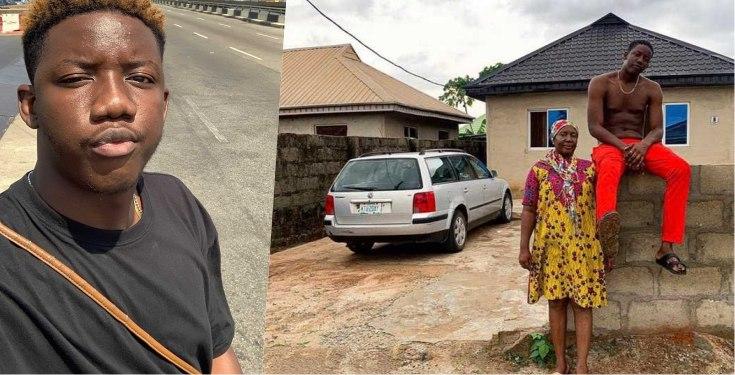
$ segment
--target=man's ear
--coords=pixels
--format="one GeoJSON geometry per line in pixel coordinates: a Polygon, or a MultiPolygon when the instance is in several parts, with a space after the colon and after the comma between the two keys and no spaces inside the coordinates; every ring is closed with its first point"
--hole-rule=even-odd
{"type": "Polygon", "coordinates": [[[29,127],[33,129],[37,129],[38,125],[34,121],[33,108],[35,101],[35,95],[33,86],[26,84],[21,84],[17,89],[18,104],[19,114],[23,120],[29,127]]]}

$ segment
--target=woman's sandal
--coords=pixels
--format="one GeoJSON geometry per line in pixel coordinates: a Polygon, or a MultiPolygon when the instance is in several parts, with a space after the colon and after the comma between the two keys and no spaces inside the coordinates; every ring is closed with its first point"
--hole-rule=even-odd
{"type": "Polygon", "coordinates": [[[680,259],[675,253],[671,252],[667,253],[660,258],[656,258],[656,263],[660,265],[667,270],[673,274],[680,275],[686,275],[687,267],[680,259]],[[677,266],[681,266],[682,268],[677,270],[677,266]]]}

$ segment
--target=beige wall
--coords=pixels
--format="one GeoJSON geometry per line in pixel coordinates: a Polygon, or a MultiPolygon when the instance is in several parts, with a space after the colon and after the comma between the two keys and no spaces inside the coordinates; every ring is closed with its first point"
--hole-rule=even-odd
{"type": "Polygon", "coordinates": [[[301,116],[283,116],[279,118],[279,133],[314,134],[316,125],[347,125],[347,136],[353,136],[376,137],[387,137],[385,130],[385,113],[355,113],[353,114],[333,114],[301,116]]]}
{"type": "Polygon", "coordinates": [[[437,119],[415,116],[406,115],[397,113],[390,113],[386,115],[386,131],[387,137],[396,138],[400,138],[404,137],[404,127],[408,126],[417,128],[418,132],[418,139],[438,140],[438,130],[444,130],[449,132],[449,139],[457,139],[458,135],[458,125],[447,121],[437,119]]]}
{"type": "Polygon", "coordinates": [[[733,141],[735,121],[733,115],[733,87],[696,87],[694,88],[678,88],[664,89],[664,103],[682,102],[689,103],[690,112],[689,135],[689,146],[672,146],[673,150],[693,165],[706,165],[733,164],[733,141]],[[713,115],[719,117],[719,122],[715,124],[710,123],[710,119],[713,115]]]}
{"type": "MultiPolygon", "coordinates": [[[[488,164],[490,168],[498,170],[500,176],[508,180],[513,190],[517,192],[522,188],[527,173],[531,165],[546,154],[546,149],[529,149],[529,111],[553,108],[567,108],[569,120],[577,124],[580,129],[580,137],[576,154],[580,158],[590,159],[592,149],[598,142],[587,132],[586,109],[587,101],[586,92],[568,92],[534,93],[486,97],[488,151],[488,164]]],[[[689,125],[689,146],[672,146],[673,150],[694,165],[733,164],[733,128],[735,124],[733,117],[733,87],[702,87],[698,88],[664,88],[664,103],[681,102],[689,103],[690,120],[689,125]],[[719,116],[719,124],[710,124],[710,116],[719,116]]]]}
{"type": "Polygon", "coordinates": [[[438,140],[438,130],[445,130],[449,132],[449,139],[458,139],[458,125],[442,120],[396,113],[356,113],[354,114],[334,114],[299,116],[283,116],[279,118],[279,133],[314,134],[316,125],[347,125],[347,136],[354,136],[396,138],[404,138],[404,126],[416,127],[418,131],[418,139],[438,140]]]}
{"type": "MultiPolygon", "coordinates": [[[[522,188],[526,175],[532,164],[545,155],[546,149],[529,149],[529,111],[553,108],[567,108],[568,119],[578,124],[583,128],[586,123],[586,95],[582,92],[555,92],[553,93],[535,93],[487,97],[486,101],[488,153],[487,162],[489,168],[497,170],[500,177],[507,180],[515,193],[522,188]]],[[[577,152],[577,157],[588,158],[596,141],[585,130],[581,129],[577,152]]]]}

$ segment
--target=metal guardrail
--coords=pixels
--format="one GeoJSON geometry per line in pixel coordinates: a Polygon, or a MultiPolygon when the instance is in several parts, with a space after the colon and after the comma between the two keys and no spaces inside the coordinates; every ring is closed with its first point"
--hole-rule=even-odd
{"type": "Polygon", "coordinates": [[[192,3],[197,3],[209,5],[227,6],[250,7],[270,8],[274,8],[283,9],[285,12],[286,2],[284,1],[251,1],[229,0],[218,0],[214,1],[200,0],[194,1],[186,1],[192,3]]]}
{"type": "Polygon", "coordinates": [[[272,2],[264,1],[210,0],[153,0],[158,4],[170,5],[186,9],[222,15],[222,16],[235,18],[250,22],[263,24],[271,26],[282,27],[285,19],[285,1],[272,2]]]}

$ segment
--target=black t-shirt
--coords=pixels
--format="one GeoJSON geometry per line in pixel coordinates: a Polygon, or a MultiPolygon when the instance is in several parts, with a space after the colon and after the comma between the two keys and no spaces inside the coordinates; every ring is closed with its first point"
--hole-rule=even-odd
{"type": "MultiPolygon", "coordinates": [[[[212,359],[229,349],[234,333],[234,326],[221,281],[219,245],[215,228],[206,211],[186,187],[175,177],[159,174],[144,173],[137,186],[145,208],[142,219],[131,228],[121,231],[95,229],[63,217],[48,206],[30,185],[25,176],[0,195],[0,221],[38,245],[74,270],[107,297],[157,340],[181,358],[204,372],[211,372],[212,359]]],[[[0,373],[13,372],[174,373],[181,372],[132,335],[126,328],[63,277],[31,255],[0,236],[0,373]]]]}

